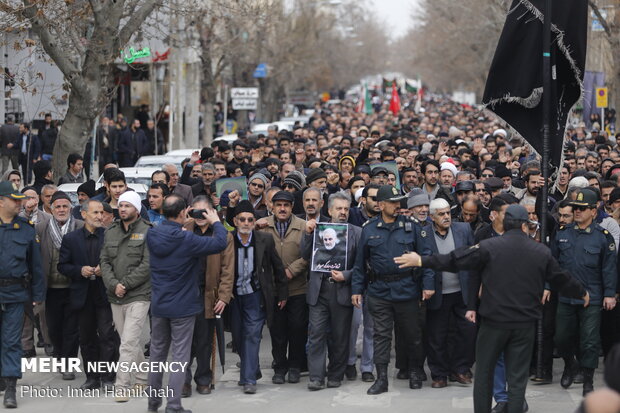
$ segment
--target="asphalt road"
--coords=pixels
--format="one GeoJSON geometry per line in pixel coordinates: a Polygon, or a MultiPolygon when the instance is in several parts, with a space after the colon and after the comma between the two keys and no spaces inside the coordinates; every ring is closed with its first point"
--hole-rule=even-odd
{"type": "MultiPolygon", "coordinates": [[[[421,390],[409,390],[408,381],[395,379],[396,370],[390,368],[390,392],[377,396],[369,396],[365,393],[371,383],[363,383],[360,379],[350,382],[345,380],[340,388],[311,392],[307,390],[308,376],[302,376],[301,383],[295,384],[275,385],[271,383],[272,372],[267,368],[271,363],[269,335],[265,328],[261,350],[261,361],[264,377],[258,382],[257,393],[253,395],[245,395],[237,384],[239,372],[235,365],[238,360],[237,355],[227,350],[226,369],[223,375],[218,365],[215,389],[210,395],[198,395],[195,391],[192,397],[183,399],[183,406],[196,412],[212,411],[248,413],[249,409],[274,413],[313,413],[336,410],[340,413],[389,411],[396,412],[473,412],[472,386],[464,386],[452,383],[445,389],[432,389],[427,381],[421,390]]],[[[79,387],[85,379],[83,373],[78,374],[75,381],[63,381],[59,373],[26,373],[18,383],[17,391],[19,408],[30,413],[81,412],[89,413],[146,412],[147,402],[145,398],[133,399],[126,403],[116,403],[112,397],[101,394],[97,397],[87,397],[69,396],[70,387],[79,387]],[[45,395],[36,398],[27,393],[32,389],[49,389],[45,395]]],[[[528,385],[526,396],[530,406],[530,412],[565,413],[575,411],[581,400],[581,385],[573,385],[568,391],[561,388],[558,382],[563,366],[562,360],[555,360],[554,384],[541,386],[528,385]]],[[[595,376],[595,388],[602,388],[602,375],[600,367],[595,376]]]]}

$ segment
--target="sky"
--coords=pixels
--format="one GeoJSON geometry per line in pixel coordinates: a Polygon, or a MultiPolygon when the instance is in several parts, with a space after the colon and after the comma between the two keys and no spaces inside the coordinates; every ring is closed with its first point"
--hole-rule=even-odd
{"type": "Polygon", "coordinates": [[[405,34],[412,22],[410,17],[417,4],[417,0],[370,0],[369,3],[379,16],[387,25],[389,34],[390,34],[392,39],[399,37],[405,34]]]}

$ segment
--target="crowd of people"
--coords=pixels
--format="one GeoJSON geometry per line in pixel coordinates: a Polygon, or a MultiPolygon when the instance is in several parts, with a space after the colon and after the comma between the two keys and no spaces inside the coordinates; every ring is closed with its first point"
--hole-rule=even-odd
{"type": "MultiPolygon", "coordinates": [[[[298,124],[290,131],[271,128],[266,136],[240,132],[236,142],[216,141],[184,161],[181,170],[169,163],[154,173],[145,201],[129,188],[120,167],[135,161],[136,145],[121,151],[122,157],[101,159],[104,185],[99,189],[82,174],[84,156],[69,155],[66,174],[57,180],[47,159],[32,163],[34,180],[7,165],[0,188],[0,234],[7,251],[21,251],[5,262],[2,278],[24,279],[32,296],[23,302],[7,296],[0,282],[0,302],[23,303],[2,315],[2,376],[5,380],[5,407],[16,407],[15,382],[22,374],[4,361],[36,356],[38,346],[50,356],[64,358],[82,356],[84,361],[142,361],[145,355],[142,331],[150,328],[150,344],[146,353],[154,361],[165,361],[170,348],[172,360],[194,364],[194,371],[170,374],[167,413],[184,412],[180,399],[193,393],[208,394],[214,389],[213,336],[221,320],[232,333],[232,345],[240,360],[240,385],[246,394],[255,394],[263,369],[258,358],[264,324],[270,330],[273,384],[300,383],[302,373],[308,371],[307,388],[312,391],[338,387],[361,376],[371,395],[389,391],[388,368],[394,332],[396,378],[419,390],[425,381],[433,388],[474,384],[475,412],[488,413],[494,396],[493,413],[526,411],[525,388],[529,376],[534,384],[554,384],[554,358],[563,358],[562,388],[582,383],[584,397],[593,391],[593,377],[601,355],[606,358],[620,339],[617,250],[620,236],[620,134],[611,137],[595,123],[588,128],[583,123],[567,127],[562,164],[551,179],[548,204],[542,200],[543,179],[539,157],[522,138],[510,134],[486,111],[445,100],[428,100],[421,111],[407,105],[396,115],[380,104],[371,115],[357,112],[351,102],[317,108],[307,124],[298,124]],[[326,271],[312,267],[314,235],[319,222],[346,225],[346,269],[326,271]],[[218,179],[245,177],[247,187],[217,191],[218,179]],[[64,182],[79,182],[77,206],[55,184],[64,182]],[[13,341],[3,339],[7,317],[20,329],[13,341]],[[541,239],[540,222],[544,214],[548,224],[547,239],[541,239]],[[533,337],[536,323],[542,324],[542,344],[533,337]],[[538,342],[543,362],[541,372],[533,349],[538,342]],[[24,230],[24,239],[4,234],[24,230]]],[[[113,387],[116,401],[128,401],[134,388],[162,389],[160,373],[88,372],[83,389],[113,387]]],[[[157,411],[163,400],[154,392],[149,398],[148,411],[157,411]]],[[[76,380],[72,372],[62,372],[63,380],[76,380]]],[[[136,135],[141,121],[135,120],[130,129],[136,135]]]]}

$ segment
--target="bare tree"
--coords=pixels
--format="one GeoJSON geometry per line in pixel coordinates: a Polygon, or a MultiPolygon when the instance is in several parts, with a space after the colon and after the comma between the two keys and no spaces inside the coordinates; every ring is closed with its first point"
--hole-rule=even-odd
{"type": "Polygon", "coordinates": [[[54,151],[54,170],[57,175],[66,168],[65,160],[70,152],[83,153],[92,132],[96,119],[110,101],[114,85],[112,66],[119,53],[151,13],[159,6],[160,0],[21,0],[1,0],[0,11],[4,13],[2,26],[5,31],[17,21],[24,27],[29,27],[37,36],[37,46],[41,47],[63,74],[66,82],[64,88],[68,93],[69,106],[54,151]]]}
{"type": "Polygon", "coordinates": [[[596,1],[592,0],[588,0],[588,3],[592,11],[603,28],[605,35],[605,37],[609,43],[612,59],[612,72],[609,81],[611,91],[611,95],[615,108],[620,108],[620,24],[617,19],[620,19],[620,13],[615,12],[613,18],[608,20],[603,15],[596,1]]]}

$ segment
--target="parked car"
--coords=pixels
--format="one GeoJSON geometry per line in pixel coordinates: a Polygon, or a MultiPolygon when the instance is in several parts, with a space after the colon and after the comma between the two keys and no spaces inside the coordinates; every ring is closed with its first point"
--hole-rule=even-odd
{"type": "MultiPolygon", "coordinates": [[[[63,184],[57,187],[59,190],[65,192],[69,197],[73,206],[77,206],[78,202],[77,189],[82,184],[78,183],[66,183],[68,184],[63,184]]],[[[133,190],[140,195],[141,199],[146,199],[148,189],[147,185],[135,183],[128,183],[128,187],[133,190]]],[[[102,184],[96,183],[96,189],[100,188],[102,184]]]]}
{"type": "Polygon", "coordinates": [[[285,129],[288,131],[292,131],[293,125],[294,127],[294,122],[285,121],[287,122],[276,122],[257,124],[252,127],[252,133],[256,134],[260,134],[267,135],[268,127],[274,125],[278,127],[278,131],[285,129]]]}
{"type": "MultiPolygon", "coordinates": [[[[154,172],[161,168],[140,168],[132,167],[130,168],[118,168],[124,173],[126,180],[127,184],[143,184],[149,187],[151,183],[151,177],[154,172]]],[[[103,183],[103,175],[101,175],[96,182],[100,187],[103,183]]]]}
{"type": "Polygon", "coordinates": [[[161,169],[164,164],[171,163],[177,165],[180,171],[182,162],[186,157],[184,156],[152,155],[154,156],[144,156],[140,157],[134,166],[136,168],[152,168],[161,169]]]}

